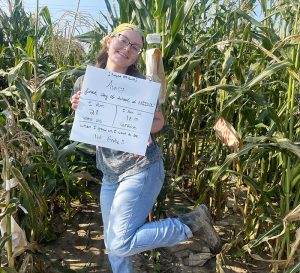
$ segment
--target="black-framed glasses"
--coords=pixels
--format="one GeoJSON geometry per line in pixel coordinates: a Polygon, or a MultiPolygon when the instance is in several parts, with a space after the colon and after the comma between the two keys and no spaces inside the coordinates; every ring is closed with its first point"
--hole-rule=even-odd
{"type": "Polygon", "coordinates": [[[116,37],[119,44],[123,47],[131,46],[129,47],[131,51],[137,54],[140,54],[143,50],[143,48],[136,44],[131,43],[128,38],[124,35],[120,33],[118,33],[113,36],[114,37],[116,37]]]}

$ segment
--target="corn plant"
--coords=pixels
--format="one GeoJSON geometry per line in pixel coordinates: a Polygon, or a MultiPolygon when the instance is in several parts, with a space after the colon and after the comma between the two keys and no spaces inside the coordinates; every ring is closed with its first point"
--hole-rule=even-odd
{"type": "Polygon", "coordinates": [[[278,236],[283,226],[283,218],[299,204],[299,178],[298,174],[299,158],[299,112],[297,108],[299,100],[299,4],[295,1],[264,1],[259,2],[263,17],[260,21],[253,17],[256,1],[154,1],[118,1],[120,12],[114,12],[108,1],[106,1],[110,14],[112,27],[121,22],[135,22],[148,32],[157,32],[162,34],[162,49],[168,81],[168,99],[164,109],[169,125],[165,127],[164,148],[166,165],[170,175],[174,177],[174,183],[186,191],[199,203],[210,198],[218,216],[222,215],[226,194],[230,194],[229,186],[235,188],[234,194],[239,201],[242,185],[246,188],[247,195],[242,206],[236,203],[236,210],[243,219],[244,225],[234,232],[239,235],[237,242],[244,245],[243,250],[250,253],[266,246],[272,257],[272,271],[277,272],[279,264],[290,267],[292,263],[281,260],[291,261],[291,255],[295,254],[291,248],[291,242],[295,240],[295,222],[290,222],[284,230],[284,235],[278,236]],[[230,121],[241,136],[240,150],[233,153],[217,140],[212,128],[220,116],[230,121]],[[276,238],[269,240],[276,233],[276,238]]]}
{"type": "MultiPolygon", "coordinates": [[[[82,158],[83,150],[74,151],[78,143],[70,143],[68,137],[72,122],[69,99],[75,76],[82,73],[80,67],[75,65],[82,61],[84,54],[82,49],[71,43],[69,49],[68,59],[59,60],[51,46],[55,37],[69,41],[66,37],[58,37],[47,8],[39,9],[38,2],[36,15],[26,14],[21,1],[8,1],[10,11],[6,12],[0,9],[1,40],[0,71],[0,90],[1,98],[0,102],[1,146],[1,194],[4,193],[5,199],[1,197],[2,217],[7,218],[7,234],[2,234],[1,249],[5,242],[7,245],[8,265],[11,271],[23,265],[14,264],[15,255],[10,246],[10,215],[14,215],[18,223],[25,232],[30,245],[34,246],[36,242],[53,240],[56,236],[51,222],[58,209],[64,211],[70,220],[72,216],[72,209],[70,203],[73,198],[81,198],[81,194],[86,191],[72,174],[85,169],[76,160],[82,158]],[[5,183],[11,178],[17,179],[18,184],[17,188],[12,190],[12,199],[5,191],[5,183]],[[6,128],[6,121],[4,113],[9,113],[13,118],[15,126],[20,134],[14,134],[14,131],[6,128]],[[26,152],[25,148],[32,149],[36,148],[34,153],[26,152]],[[27,214],[22,213],[19,207],[23,207],[27,214]],[[32,136],[32,141],[27,140],[32,136]],[[29,144],[33,141],[35,145],[29,144]]],[[[32,257],[25,260],[33,266],[32,258],[35,251],[34,247],[24,250],[32,257]]],[[[23,264],[24,271],[27,265],[23,264]]]]}
{"type": "MultiPolygon", "coordinates": [[[[166,196],[176,187],[188,194],[197,203],[208,201],[217,218],[222,217],[227,195],[234,195],[236,217],[242,217],[242,225],[233,231],[232,247],[240,248],[242,254],[254,259],[262,259],[254,253],[263,252],[271,255],[270,263],[273,271],[294,272],[300,268],[295,249],[299,246],[297,233],[298,207],[300,195],[299,156],[299,3],[295,1],[219,1],[147,0],[129,1],[117,0],[118,8],[105,0],[110,18],[104,16],[110,29],[123,22],[132,22],[139,25],[146,33],[159,32],[162,37],[161,47],[168,82],[166,102],[163,106],[167,123],[159,137],[165,156],[165,165],[167,169],[168,188],[159,199],[159,204],[163,204],[166,196]],[[220,116],[230,122],[241,136],[239,150],[231,151],[216,138],[212,128],[220,116]],[[254,18],[254,9],[258,4],[262,12],[262,19],[254,18]]],[[[45,219],[46,213],[50,221],[57,199],[67,206],[66,211],[71,216],[70,200],[75,197],[78,186],[72,177],[72,173],[85,168],[76,162],[78,158],[89,160],[89,156],[67,140],[71,124],[69,96],[75,76],[83,74],[84,60],[92,61],[99,49],[101,39],[108,31],[107,26],[100,24],[92,31],[76,37],[91,44],[91,52],[86,56],[78,43],[70,44],[71,39],[57,30],[47,8],[39,9],[37,0],[37,11],[34,17],[25,13],[20,0],[9,1],[9,14],[0,10],[0,23],[2,30],[0,34],[0,89],[5,98],[0,101],[1,111],[13,108],[17,127],[33,136],[41,152],[32,155],[27,163],[17,159],[13,164],[4,153],[1,168],[3,181],[13,175],[19,182],[18,200],[1,199],[4,208],[12,204],[5,215],[15,214],[20,203],[28,210],[29,215],[20,217],[20,222],[26,231],[29,240],[36,241],[52,238],[51,225],[45,219]],[[39,225],[32,225],[39,216],[33,207],[37,204],[25,201],[30,196],[37,196],[34,202],[40,202],[43,214],[38,220],[39,225]],[[70,45],[60,47],[69,54],[61,55],[55,50],[57,44],[70,45]]],[[[11,240],[8,235],[0,241],[0,245],[11,240]]],[[[2,114],[1,124],[4,129],[5,119],[2,114]]]]}

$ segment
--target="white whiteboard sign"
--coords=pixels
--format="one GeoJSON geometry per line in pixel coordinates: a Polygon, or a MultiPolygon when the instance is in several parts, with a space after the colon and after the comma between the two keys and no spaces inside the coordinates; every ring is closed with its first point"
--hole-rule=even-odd
{"type": "Polygon", "coordinates": [[[159,92],[161,84],[119,73],[107,71],[96,67],[88,66],[85,74],[78,106],[75,116],[71,132],[70,139],[73,140],[126,152],[142,155],[145,155],[159,92]]]}

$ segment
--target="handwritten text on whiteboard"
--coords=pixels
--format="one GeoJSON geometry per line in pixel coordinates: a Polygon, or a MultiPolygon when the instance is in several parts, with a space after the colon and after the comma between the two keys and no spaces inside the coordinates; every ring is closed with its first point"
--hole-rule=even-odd
{"type": "Polygon", "coordinates": [[[146,150],[154,113],[160,88],[160,84],[131,76],[107,71],[96,67],[88,66],[84,78],[78,107],[76,111],[70,138],[72,140],[132,153],[137,154],[144,155],[146,150]]]}

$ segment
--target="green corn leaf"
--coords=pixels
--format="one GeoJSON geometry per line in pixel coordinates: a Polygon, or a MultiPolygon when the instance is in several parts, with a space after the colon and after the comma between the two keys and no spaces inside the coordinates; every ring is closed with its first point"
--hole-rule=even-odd
{"type": "Polygon", "coordinates": [[[19,92],[20,97],[26,104],[27,114],[30,115],[33,111],[33,106],[30,95],[28,91],[28,90],[24,84],[21,80],[22,79],[18,79],[15,81],[15,85],[19,92]]]}
{"type": "Polygon", "coordinates": [[[296,162],[294,166],[293,167],[293,168],[290,173],[291,178],[293,178],[300,174],[300,161],[296,162]]]}
{"type": "Polygon", "coordinates": [[[54,71],[49,74],[41,81],[40,86],[42,86],[49,82],[50,81],[51,81],[55,79],[60,75],[65,72],[63,68],[58,68],[58,69],[54,71]]]}
{"type": "Polygon", "coordinates": [[[273,120],[277,127],[280,132],[285,132],[284,123],[283,125],[282,121],[277,114],[277,113],[273,108],[269,107],[267,107],[267,112],[269,117],[273,120]]]}
{"type": "Polygon", "coordinates": [[[229,49],[224,53],[225,57],[224,61],[222,65],[222,71],[223,69],[221,77],[222,79],[232,67],[233,63],[234,65],[235,59],[232,55],[231,57],[231,49],[229,49]]]}
{"type": "Polygon", "coordinates": [[[174,38],[182,27],[184,26],[193,8],[197,1],[195,0],[188,0],[182,5],[181,6],[173,23],[171,29],[171,35],[173,41],[174,39],[174,38]]]}
{"type": "Polygon", "coordinates": [[[295,176],[291,182],[291,188],[292,190],[295,186],[296,188],[296,184],[297,186],[300,182],[300,172],[296,177],[295,176]]]}
{"type": "Polygon", "coordinates": [[[259,236],[259,238],[249,243],[250,244],[246,246],[249,246],[251,248],[253,248],[268,240],[268,238],[270,238],[279,233],[281,230],[284,224],[280,223],[274,226],[269,230],[263,234],[259,236]]]}
{"type": "Polygon", "coordinates": [[[84,33],[79,35],[76,35],[75,38],[82,42],[90,43],[91,44],[94,40],[98,39],[99,40],[107,34],[107,30],[102,26],[99,23],[99,26],[101,26],[100,30],[94,30],[87,32],[84,33]]]}
{"type": "Polygon", "coordinates": [[[263,10],[264,14],[268,13],[267,12],[267,2],[268,4],[267,0],[261,0],[260,2],[262,10],[263,10]]]}
{"type": "Polygon", "coordinates": [[[228,108],[234,104],[234,102],[235,102],[239,99],[244,96],[244,92],[239,90],[238,92],[234,92],[230,93],[231,96],[229,100],[227,100],[223,107],[222,112],[228,111],[227,110],[228,108]]]}
{"type": "Polygon", "coordinates": [[[151,19],[152,17],[149,12],[147,8],[144,3],[140,0],[131,0],[130,3],[133,8],[134,8],[135,12],[138,16],[139,19],[138,20],[145,30],[149,32],[153,32],[154,28],[153,26],[153,22],[151,19]]]}
{"type": "Polygon", "coordinates": [[[266,153],[270,152],[265,148],[272,147],[270,148],[275,147],[280,149],[280,151],[284,152],[288,152],[296,155],[300,158],[300,148],[290,140],[284,138],[268,137],[250,137],[245,139],[245,143],[247,140],[247,142],[251,141],[251,143],[246,144],[240,151],[233,153],[229,154],[221,166],[217,168],[214,174],[210,183],[209,182],[210,186],[214,185],[221,174],[228,168],[229,164],[231,164],[233,160],[244,155],[245,155],[251,150],[258,147],[263,147],[263,151],[266,153]],[[264,143],[264,142],[268,142],[269,143],[264,143]]]}
{"type": "Polygon", "coordinates": [[[20,186],[25,193],[29,196],[33,197],[34,195],[34,194],[32,190],[29,186],[28,184],[21,173],[17,168],[13,167],[11,167],[11,170],[15,178],[17,179],[20,186]]]}
{"type": "Polygon", "coordinates": [[[22,204],[28,212],[30,217],[34,219],[35,218],[37,217],[35,206],[36,206],[35,201],[35,195],[24,178],[21,173],[17,168],[13,167],[11,167],[11,171],[15,178],[17,179],[22,192],[23,198],[22,204]]]}
{"type": "Polygon", "coordinates": [[[240,88],[240,87],[233,85],[213,85],[215,86],[210,86],[206,88],[200,90],[196,92],[189,96],[189,100],[190,99],[199,94],[201,94],[218,90],[224,90],[228,92],[234,92],[239,90],[240,88]]]}
{"type": "Polygon", "coordinates": [[[95,146],[93,145],[82,143],[78,143],[78,144],[76,148],[84,153],[89,154],[87,155],[92,155],[94,156],[96,152],[95,150],[95,146]]]}
{"type": "Polygon", "coordinates": [[[48,197],[52,196],[53,192],[58,189],[57,184],[57,180],[55,179],[49,179],[48,178],[47,183],[45,183],[42,189],[42,192],[40,193],[44,194],[42,195],[48,197]]]}
{"type": "Polygon", "coordinates": [[[170,0],[163,0],[159,1],[156,1],[157,5],[157,9],[155,11],[153,15],[156,18],[161,18],[166,15],[165,14],[169,7],[171,7],[172,3],[172,1],[170,0]]]}
{"type": "MultiPolygon", "coordinates": [[[[100,12],[100,13],[108,24],[111,29],[112,29],[114,28],[107,16],[101,11],[100,12]]],[[[96,22],[100,28],[101,30],[102,28],[102,30],[106,28],[98,22],[96,22]]],[[[93,41],[91,38],[88,42],[92,43],[93,41]]],[[[91,31],[89,32],[86,33],[91,33],[91,35],[93,31],[91,31]]],[[[104,31],[107,32],[107,30],[104,31]]],[[[90,37],[95,37],[93,36],[92,36],[90,37]]],[[[77,37],[76,35],[75,37],[77,37]]]]}
{"type": "Polygon", "coordinates": [[[284,61],[284,62],[272,64],[269,66],[257,76],[243,87],[246,89],[249,89],[253,87],[257,84],[261,83],[265,78],[269,77],[278,72],[281,70],[288,68],[292,65],[289,61],[284,61]]]}
{"type": "Polygon", "coordinates": [[[247,144],[238,152],[232,153],[228,155],[221,166],[217,167],[216,171],[215,171],[211,180],[209,183],[210,186],[213,186],[217,181],[217,180],[220,176],[228,167],[233,161],[235,159],[247,154],[252,149],[258,146],[257,144],[247,144]]]}
{"type": "Polygon", "coordinates": [[[179,32],[181,28],[183,28],[188,20],[192,10],[197,1],[195,0],[189,0],[182,4],[181,6],[177,12],[174,21],[171,21],[171,36],[169,41],[166,47],[165,56],[168,59],[172,57],[179,45],[182,40],[178,41],[177,38],[179,32]]]}
{"type": "Polygon", "coordinates": [[[300,149],[299,145],[297,145],[290,140],[286,138],[275,138],[274,140],[277,142],[270,144],[273,146],[278,147],[282,150],[285,150],[295,155],[300,158],[300,149]]]}
{"type": "MultiPolygon", "coordinates": [[[[109,23],[111,28],[113,29],[113,28],[117,26],[117,21],[118,21],[116,17],[115,17],[113,12],[112,9],[111,5],[109,0],[105,0],[105,3],[111,19],[113,23],[114,24],[110,24],[108,20],[107,23],[109,23]]],[[[120,3],[119,4],[120,6],[120,3]]],[[[121,6],[120,7],[121,9],[121,6]]]]}
{"type": "Polygon", "coordinates": [[[37,103],[42,97],[44,93],[47,89],[45,88],[41,88],[49,82],[56,79],[59,76],[65,72],[63,68],[59,68],[51,73],[45,78],[42,80],[39,86],[37,91],[35,92],[31,98],[31,100],[33,103],[37,103]]]}
{"type": "Polygon", "coordinates": [[[180,66],[174,71],[170,74],[168,78],[168,81],[169,85],[172,81],[173,82],[178,85],[182,82],[185,76],[188,72],[190,72],[198,66],[201,61],[201,59],[197,60],[193,60],[194,56],[206,45],[204,44],[200,44],[202,45],[197,45],[193,51],[188,55],[187,59],[184,64],[180,66]]]}
{"type": "Polygon", "coordinates": [[[65,160],[65,157],[69,155],[71,153],[75,151],[76,147],[78,144],[78,142],[74,142],[66,146],[62,149],[58,151],[57,161],[58,160],[65,160]]]}
{"type": "Polygon", "coordinates": [[[16,79],[19,75],[19,71],[20,71],[24,64],[32,64],[30,65],[34,66],[34,60],[33,58],[25,57],[27,58],[23,58],[14,68],[9,71],[8,76],[8,83],[11,85],[16,79]]]}
{"type": "Polygon", "coordinates": [[[25,207],[29,213],[29,217],[32,219],[32,223],[33,225],[35,221],[38,221],[42,219],[46,214],[48,208],[45,200],[36,192],[30,187],[20,171],[16,168],[15,167],[11,167],[11,171],[14,176],[18,181],[18,182],[23,194],[23,198],[22,199],[25,207]]]}
{"type": "Polygon", "coordinates": [[[283,151],[288,152],[297,156],[300,157],[300,146],[297,144],[286,138],[276,137],[271,137],[261,136],[259,137],[249,137],[245,138],[246,143],[247,142],[250,142],[258,144],[263,143],[267,144],[267,146],[271,147],[275,147],[280,149],[280,151],[283,151]]]}
{"type": "Polygon", "coordinates": [[[122,23],[126,23],[131,22],[130,17],[131,15],[132,17],[132,10],[130,10],[130,3],[131,2],[127,1],[118,0],[119,10],[120,15],[119,17],[119,21],[122,23]]]}
{"type": "Polygon", "coordinates": [[[42,97],[46,90],[46,88],[45,87],[41,87],[35,92],[34,93],[31,98],[32,103],[36,103],[39,102],[39,101],[42,97]]]}
{"type": "Polygon", "coordinates": [[[10,204],[7,204],[4,208],[4,209],[0,214],[0,220],[2,220],[5,216],[9,216],[12,215],[17,212],[18,206],[19,201],[17,200],[15,200],[11,199],[9,203],[10,204]]]}
{"type": "Polygon", "coordinates": [[[255,19],[249,15],[245,12],[239,9],[238,8],[235,12],[239,15],[247,20],[257,27],[261,28],[262,29],[266,29],[266,26],[255,19]]]}
{"type": "Polygon", "coordinates": [[[41,162],[43,163],[32,163],[28,165],[23,167],[23,175],[25,178],[33,172],[38,170],[39,169],[46,169],[48,168],[48,164],[45,162],[41,162]]]}
{"type": "Polygon", "coordinates": [[[0,239],[0,251],[4,249],[5,245],[5,243],[11,238],[11,234],[10,236],[3,236],[3,233],[2,236],[0,239]]]}
{"type": "Polygon", "coordinates": [[[26,118],[19,121],[21,122],[25,122],[29,123],[35,127],[38,131],[42,133],[45,138],[45,139],[50,146],[52,147],[56,158],[58,157],[59,151],[59,150],[51,133],[47,130],[37,121],[31,118],[26,118]]]}
{"type": "Polygon", "coordinates": [[[40,10],[39,14],[44,21],[47,25],[52,26],[51,16],[49,10],[50,9],[46,6],[43,6],[40,10]]]}
{"type": "Polygon", "coordinates": [[[33,58],[34,56],[34,39],[30,36],[27,37],[27,42],[25,47],[25,51],[26,51],[28,57],[33,58]]]}

